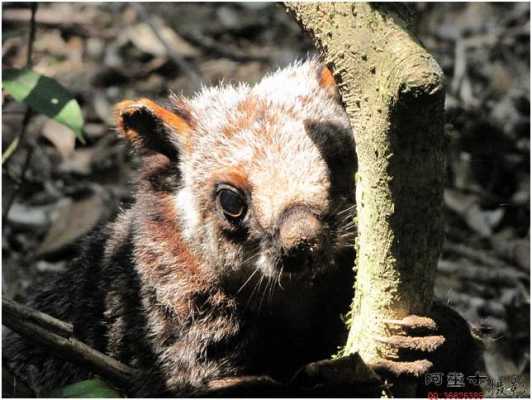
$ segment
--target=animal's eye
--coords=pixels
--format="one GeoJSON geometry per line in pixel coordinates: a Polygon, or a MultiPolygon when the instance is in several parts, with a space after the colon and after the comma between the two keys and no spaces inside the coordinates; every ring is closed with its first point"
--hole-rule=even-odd
{"type": "Polygon", "coordinates": [[[220,208],[226,217],[233,219],[242,219],[245,215],[247,206],[245,197],[239,190],[231,186],[227,185],[220,185],[217,191],[217,201],[220,208]]]}

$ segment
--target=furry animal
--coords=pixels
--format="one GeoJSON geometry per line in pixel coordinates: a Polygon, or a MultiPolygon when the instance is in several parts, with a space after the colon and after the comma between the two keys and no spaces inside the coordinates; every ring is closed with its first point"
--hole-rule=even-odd
{"type": "MultiPolygon", "coordinates": [[[[356,161],[353,134],[346,114],[339,101],[331,72],[315,59],[296,63],[269,76],[256,85],[227,85],[203,90],[192,100],[174,96],[168,109],[146,99],[122,102],[115,108],[118,131],[142,156],[142,166],[135,188],[135,202],[112,221],[97,228],[86,240],[81,256],[48,289],[38,292],[31,303],[36,308],[74,324],[75,335],[90,345],[147,374],[130,390],[133,395],[190,394],[207,387],[220,387],[238,376],[266,376],[286,382],[298,368],[312,361],[328,358],[345,340],[347,333],[340,316],[347,311],[352,296],[354,252],[352,246],[355,230],[353,219],[356,161]]],[[[55,357],[35,345],[12,334],[4,348],[16,374],[24,377],[38,393],[89,377],[89,371],[55,357]]],[[[421,373],[390,360],[383,366],[397,375],[421,373]]],[[[429,353],[446,341],[441,339],[429,353]]]]}

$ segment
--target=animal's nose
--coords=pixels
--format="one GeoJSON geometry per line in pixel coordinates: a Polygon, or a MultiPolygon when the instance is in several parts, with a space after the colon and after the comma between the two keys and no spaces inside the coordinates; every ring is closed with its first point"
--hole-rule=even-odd
{"type": "Polygon", "coordinates": [[[321,224],[317,216],[305,207],[297,206],[286,210],[281,217],[279,228],[279,240],[282,248],[283,258],[283,263],[285,266],[295,270],[302,268],[309,262],[313,255],[314,250],[318,247],[319,235],[321,224]]]}

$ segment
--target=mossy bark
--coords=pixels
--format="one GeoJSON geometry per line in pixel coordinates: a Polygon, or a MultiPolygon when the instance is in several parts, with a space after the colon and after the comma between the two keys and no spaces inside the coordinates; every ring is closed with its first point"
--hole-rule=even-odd
{"type": "Polygon", "coordinates": [[[373,340],[376,336],[387,334],[383,319],[426,313],[432,302],[435,270],[443,238],[442,199],[445,169],[443,123],[444,95],[442,70],[412,34],[413,16],[409,7],[400,4],[336,3],[285,3],[288,9],[314,40],[334,74],[355,135],[358,163],[356,179],[357,221],[358,231],[355,293],[350,320],[350,334],[343,353],[347,354],[357,351],[368,364],[380,357],[397,358],[393,350],[373,340]]]}

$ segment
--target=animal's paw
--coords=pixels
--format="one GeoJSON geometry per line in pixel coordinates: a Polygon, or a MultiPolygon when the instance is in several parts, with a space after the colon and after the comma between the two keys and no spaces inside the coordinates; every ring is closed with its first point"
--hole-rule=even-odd
{"type": "Polygon", "coordinates": [[[391,336],[380,336],[375,339],[393,349],[398,355],[398,359],[379,359],[370,365],[375,371],[385,377],[404,378],[419,378],[428,372],[434,364],[434,355],[446,342],[446,338],[444,333],[440,331],[437,322],[432,318],[412,315],[399,320],[387,319],[389,320],[383,320],[391,336]]]}
{"type": "Polygon", "coordinates": [[[365,364],[357,353],[330,360],[322,360],[310,363],[301,368],[294,376],[289,385],[296,390],[291,394],[300,397],[379,397],[383,394],[383,390],[387,394],[385,385],[375,373],[374,371],[365,364]]]}
{"type": "Polygon", "coordinates": [[[206,387],[197,390],[190,395],[193,397],[272,397],[283,396],[287,391],[287,386],[279,382],[268,376],[261,375],[259,376],[241,376],[229,377],[212,380],[206,383],[206,387]]]}
{"type": "Polygon", "coordinates": [[[479,347],[472,335],[468,324],[460,315],[451,309],[436,302],[428,316],[421,316],[411,315],[399,320],[384,320],[390,336],[384,337],[379,337],[375,339],[392,348],[398,355],[398,359],[379,359],[370,365],[381,377],[392,380],[399,378],[403,380],[411,378],[422,382],[426,373],[438,373],[445,374],[451,372],[461,373],[465,376],[474,374],[478,366],[479,354],[479,347]]]}

